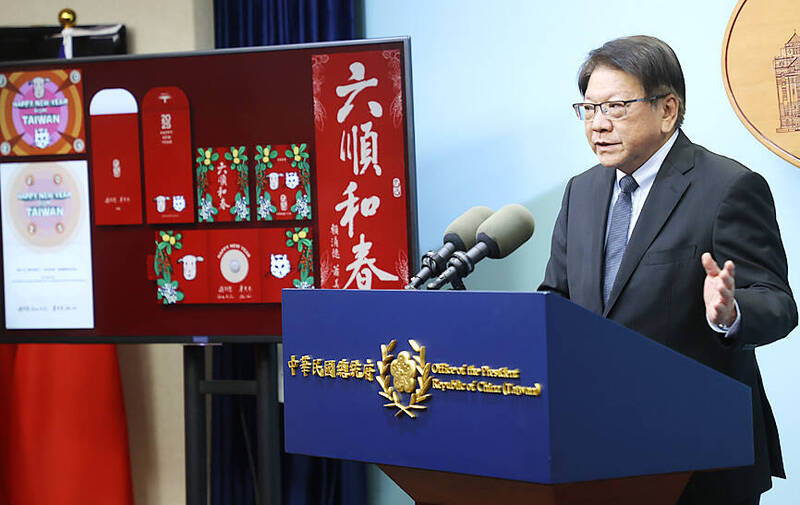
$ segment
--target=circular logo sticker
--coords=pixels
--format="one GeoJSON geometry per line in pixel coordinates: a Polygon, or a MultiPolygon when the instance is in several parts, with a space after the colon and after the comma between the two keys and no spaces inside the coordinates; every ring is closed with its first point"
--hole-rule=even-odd
{"type": "Polygon", "coordinates": [[[230,249],[224,253],[220,260],[220,270],[223,277],[229,282],[234,283],[238,283],[242,281],[246,278],[249,268],[249,262],[245,254],[240,249],[230,249]]]}

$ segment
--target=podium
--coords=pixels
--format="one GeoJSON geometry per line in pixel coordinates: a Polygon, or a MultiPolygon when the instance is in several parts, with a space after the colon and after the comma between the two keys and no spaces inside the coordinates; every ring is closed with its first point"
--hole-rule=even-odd
{"type": "Polygon", "coordinates": [[[536,504],[674,504],[692,472],[754,464],[750,388],[700,363],[553,294],[504,292],[283,290],[283,352],[286,452],[376,463],[419,504],[525,503],[536,504]]]}

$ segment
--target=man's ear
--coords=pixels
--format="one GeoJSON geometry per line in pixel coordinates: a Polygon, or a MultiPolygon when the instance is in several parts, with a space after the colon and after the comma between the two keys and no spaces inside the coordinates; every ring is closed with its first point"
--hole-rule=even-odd
{"type": "Polygon", "coordinates": [[[661,100],[661,104],[658,109],[660,114],[661,128],[662,133],[669,133],[674,130],[677,120],[679,108],[679,101],[675,94],[671,93],[661,100]]]}

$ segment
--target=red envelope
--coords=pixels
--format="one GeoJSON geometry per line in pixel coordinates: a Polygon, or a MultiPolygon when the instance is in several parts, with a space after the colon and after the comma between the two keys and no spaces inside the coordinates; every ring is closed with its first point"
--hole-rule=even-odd
{"type": "Polygon", "coordinates": [[[145,94],[142,104],[142,120],[145,184],[145,199],[147,223],[194,223],[194,201],[191,153],[191,131],[189,102],[183,91],[176,87],[157,87],[151,89],[145,94]]]}
{"type": "Polygon", "coordinates": [[[248,157],[245,146],[230,146],[228,147],[198,147],[195,152],[195,174],[199,201],[197,211],[199,222],[245,222],[250,221],[250,203],[248,175],[248,157]]]}
{"type": "Polygon", "coordinates": [[[90,103],[90,114],[92,138],[92,155],[94,191],[94,202],[95,224],[100,225],[142,224],[141,180],[141,172],[139,148],[139,122],[138,105],[133,95],[127,90],[119,88],[101,90],[95,94],[90,103]]]}
{"type": "Polygon", "coordinates": [[[283,220],[312,220],[311,189],[311,171],[307,143],[275,145],[265,144],[256,145],[254,156],[256,179],[256,212],[258,221],[283,220]]]}

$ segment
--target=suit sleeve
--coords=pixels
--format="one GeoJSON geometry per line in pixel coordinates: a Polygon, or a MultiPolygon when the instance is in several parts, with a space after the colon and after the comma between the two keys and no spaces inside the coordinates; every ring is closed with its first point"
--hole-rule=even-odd
{"type": "Polygon", "coordinates": [[[776,218],[773,198],[764,177],[749,171],[740,175],[730,186],[718,210],[713,232],[713,255],[720,265],[729,258],[735,265],[735,297],[742,313],[740,326],[729,343],[732,350],[747,349],[766,344],[784,337],[797,325],[797,307],[788,283],[788,270],[786,257],[776,218]]]}
{"type": "Polygon", "coordinates": [[[569,292],[567,271],[566,267],[567,261],[567,237],[569,201],[572,182],[571,178],[566,187],[562,201],[562,204],[555,224],[552,236],[550,257],[546,269],[544,279],[537,290],[542,291],[548,291],[556,293],[566,298],[569,298],[569,292]]]}

